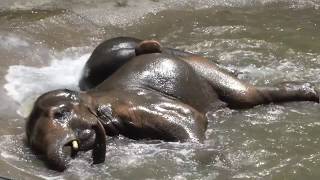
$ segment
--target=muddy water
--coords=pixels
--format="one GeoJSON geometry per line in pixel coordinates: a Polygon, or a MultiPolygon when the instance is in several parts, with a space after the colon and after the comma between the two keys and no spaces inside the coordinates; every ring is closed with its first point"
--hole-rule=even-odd
{"type": "Polygon", "coordinates": [[[121,137],[108,140],[107,161],[103,164],[90,166],[90,153],[84,153],[71,162],[71,167],[63,173],[57,173],[46,168],[24,143],[24,117],[28,114],[33,100],[40,94],[49,90],[60,88],[78,89],[77,84],[81,69],[95,46],[102,40],[117,36],[132,36],[145,39],[157,39],[167,46],[183,49],[202,55],[238,74],[238,77],[253,84],[262,85],[272,84],[284,81],[310,81],[320,87],[320,14],[318,1],[230,0],[207,1],[139,0],[131,1],[73,0],[67,1],[59,0],[1,0],[0,5],[0,103],[0,175],[16,179],[186,179],[320,179],[320,155],[320,105],[308,102],[265,105],[246,110],[236,110],[224,109],[207,114],[210,121],[205,144],[173,143],[142,141],[135,141],[121,137]],[[219,152],[230,162],[222,163],[219,152]]]}

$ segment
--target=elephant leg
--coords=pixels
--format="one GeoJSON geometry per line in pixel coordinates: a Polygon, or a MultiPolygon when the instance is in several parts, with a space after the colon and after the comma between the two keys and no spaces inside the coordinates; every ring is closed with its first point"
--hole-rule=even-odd
{"type": "Polygon", "coordinates": [[[95,87],[106,79],[112,74],[116,71],[122,66],[129,61],[134,57],[139,55],[153,53],[159,53],[163,50],[159,42],[152,40],[147,40],[143,41],[138,39],[127,37],[119,37],[104,41],[96,47],[86,64],[83,70],[82,76],[79,83],[80,90],[87,90],[95,87]]]}
{"type": "Polygon", "coordinates": [[[87,61],[83,70],[81,80],[80,78],[79,86],[81,90],[87,90],[95,87],[102,82],[118,69],[132,58],[136,56],[135,51],[135,47],[142,41],[134,38],[126,37],[119,37],[117,38],[113,38],[105,41],[98,45],[94,50],[88,61],[87,61]]]}
{"type": "Polygon", "coordinates": [[[207,59],[200,56],[189,54],[184,54],[181,58],[193,67],[197,73],[206,79],[217,93],[220,99],[226,102],[230,108],[247,108],[262,104],[293,101],[310,101],[319,102],[319,94],[315,88],[309,83],[299,83],[295,82],[283,83],[273,87],[256,87],[240,80],[232,74],[223,69],[222,69],[212,62],[207,59]]]}
{"type": "Polygon", "coordinates": [[[284,82],[282,83],[275,85],[277,86],[267,87],[257,87],[257,91],[258,91],[269,99],[269,102],[279,102],[300,101],[312,101],[320,103],[319,102],[319,92],[311,83],[305,82],[284,82]]]}

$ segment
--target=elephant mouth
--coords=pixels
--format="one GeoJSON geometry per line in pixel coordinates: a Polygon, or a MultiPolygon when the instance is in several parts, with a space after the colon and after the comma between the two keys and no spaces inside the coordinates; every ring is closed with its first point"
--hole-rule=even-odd
{"type": "Polygon", "coordinates": [[[59,171],[63,171],[68,167],[70,160],[75,158],[80,151],[86,151],[92,149],[92,164],[96,164],[101,163],[105,161],[106,149],[106,137],[104,128],[102,124],[98,121],[97,122],[97,123],[91,127],[94,132],[94,143],[89,147],[83,147],[86,145],[82,145],[80,140],[79,140],[73,136],[65,137],[65,140],[62,140],[56,143],[54,143],[50,146],[48,147],[47,156],[47,160],[48,166],[52,169],[59,171]]]}
{"type": "Polygon", "coordinates": [[[79,146],[79,142],[75,139],[68,142],[68,143],[63,146],[62,150],[66,157],[70,157],[69,156],[73,159],[74,159],[80,150],[79,146]]]}

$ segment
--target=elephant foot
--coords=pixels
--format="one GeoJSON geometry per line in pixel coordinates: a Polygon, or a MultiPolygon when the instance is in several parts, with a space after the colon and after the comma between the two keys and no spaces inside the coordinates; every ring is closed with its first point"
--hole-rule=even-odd
{"type": "Polygon", "coordinates": [[[157,53],[161,53],[162,52],[162,48],[159,42],[154,40],[147,40],[143,41],[135,48],[135,52],[137,56],[143,54],[157,53]]]}

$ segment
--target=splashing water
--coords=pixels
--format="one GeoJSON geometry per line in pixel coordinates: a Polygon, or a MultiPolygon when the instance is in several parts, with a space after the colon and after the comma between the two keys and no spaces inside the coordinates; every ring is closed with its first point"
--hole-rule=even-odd
{"type": "Polygon", "coordinates": [[[21,108],[17,111],[21,116],[26,117],[30,113],[30,109],[35,99],[40,95],[51,90],[60,89],[65,88],[73,90],[79,90],[78,85],[79,80],[81,76],[82,70],[87,59],[89,58],[90,54],[86,54],[74,59],[69,58],[65,58],[61,60],[53,59],[49,66],[39,68],[20,65],[10,66],[8,72],[5,78],[8,83],[3,86],[7,91],[8,95],[11,97],[21,105],[21,108]]]}

